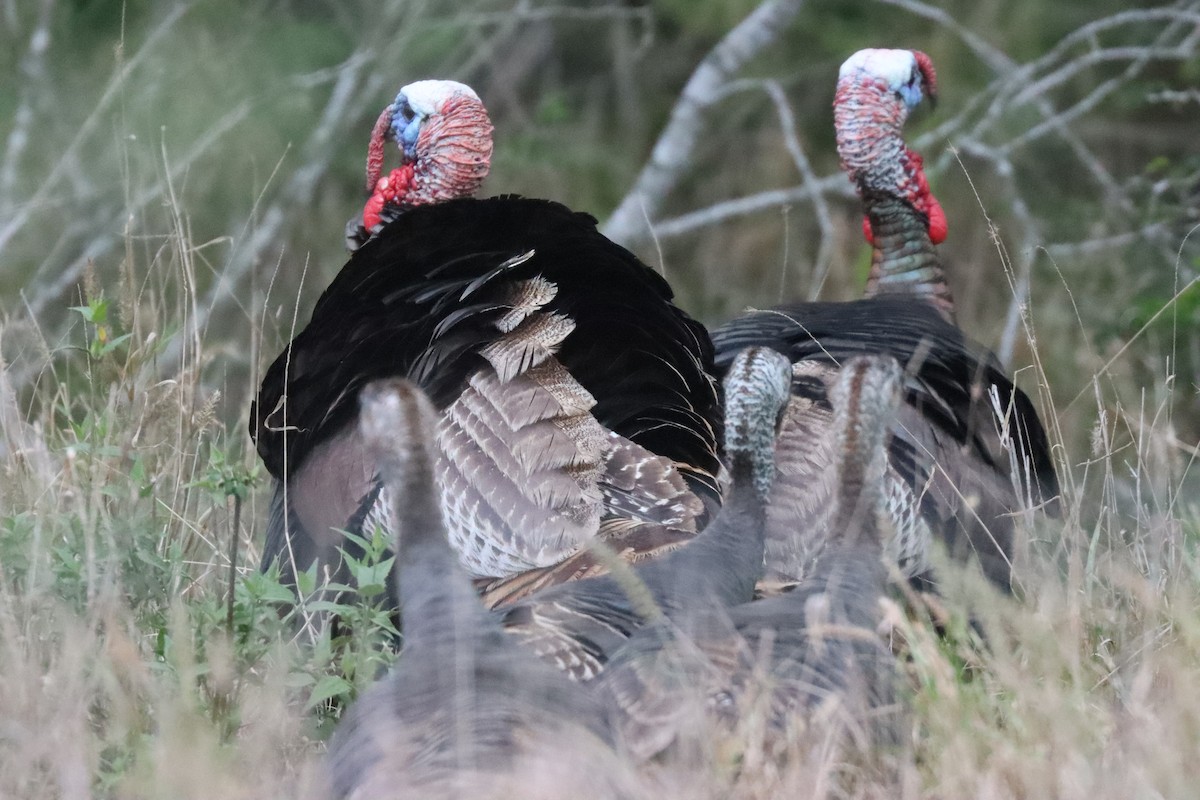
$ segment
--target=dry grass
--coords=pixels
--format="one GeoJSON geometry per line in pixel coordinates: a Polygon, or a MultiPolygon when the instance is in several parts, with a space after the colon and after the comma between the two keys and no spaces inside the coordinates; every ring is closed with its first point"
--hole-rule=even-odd
{"type": "MultiPolygon", "coordinates": [[[[155,379],[156,334],[188,309],[186,297],[171,308],[149,290],[124,290],[103,322],[87,323],[85,340],[42,379],[33,416],[20,412],[10,392],[1,416],[6,436],[0,534],[0,669],[8,697],[0,729],[0,796],[23,798],[292,796],[308,792],[335,706],[369,681],[382,659],[380,636],[331,643],[328,632],[297,642],[271,602],[276,586],[253,574],[256,488],[250,493],[240,532],[243,555],[233,630],[225,622],[234,480],[250,481],[251,456],[226,456],[241,435],[227,433],[212,414],[214,398],[187,371],[168,381],[155,379]]],[[[1127,413],[1106,394],[1119,388],[1099,379],[1085,396],[1102,414],[1074,409],[1066,416],[1091,430],[1055,430],[1067,494],[1062,520],[1026,519],[1027,547],[1018,565],[1024,599],[999,598],[972,573],[943,566],[956,580],[950,594],[957,633],[942,641],[921,624],[906,627],[913,722],[903,748],[870,765],[840,753],[826,741],[804,744],[781,766],[753,748],[710,754],[700,763],[663,771],[656,777],[659,797],[1076,797],[1089,799],[1191,796],[1200,766],[1188,756],[1200,739],[1200,603],[1193,545],[1200,522],[1188,492],[1193,451],[1177,442],[1166,408],[1127,413]],[[961,620],[979,619],[988,640],[982,647],[961,620]],[[1063,442],[1091,440],[1091,452],[1074,454],[1063,442]]],[[[155,256],[169,264],[133,264],[131,272],[184,269],[192,247],[180,225],[155,256]]],[[[198,340],[189,357],[202,364],[208,356],[198,340]]],[[[1171,401],[1170,385],[1145,392],[1171,401]]],[[[1042,374],[1057,398],[1067,394],[1042,374]]],[[[100,295],[92,289],[93,319],[100,295]]]]}

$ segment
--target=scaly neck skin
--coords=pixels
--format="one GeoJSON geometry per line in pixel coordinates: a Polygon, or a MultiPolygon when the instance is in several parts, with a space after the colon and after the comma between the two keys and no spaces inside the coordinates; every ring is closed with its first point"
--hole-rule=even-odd
{"type": "Polygon", "coordinates": [[[863,197],[873,237],[872,261],[865,296],[870,297],[885,294],[900,294],[920,297],[935,306],[947,321],[954,323],[954,301],[938,256],[928,234],[925,220],[908,202],[886,193],[864,192],[863,197]]]}
{"type": "Polygon", "coordinates": [[[413,166],[413,177],[406,194],[395,201],[402,206],[414,206],[473,196],[489,171],[493,145],[492,137],[493,127],[484,106],[476,99],[462,95],[457,95],[446,101],[439,114],[429,119],[421,131],[416,148],[416,162],[413,166]]]}

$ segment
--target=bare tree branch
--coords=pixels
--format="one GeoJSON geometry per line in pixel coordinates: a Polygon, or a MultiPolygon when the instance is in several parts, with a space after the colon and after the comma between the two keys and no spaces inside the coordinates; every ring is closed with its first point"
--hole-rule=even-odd
{"type": "Polygon", "coordinates": [[[1185,91],[1167,90],[1162,90],[1149,94],[1146,98],[1148,102],[1157,103],[1175,104],[1180,105],[1188,103],[1195,103],[1200,104],[1200,90],[1189,90],[1185,91]]]}
{"type": "Polygon", "coordinates": [[[28,221],[33,211],[45,203],[50,193],[58,188],[64,172],[71,163],[78,150],[91,134],[107,108],[132,73],[156,46],[158,42],[184,14],[188,7],[180,5],[171,10],[162,21],[151,31],[137,51],[121,68],[111,80],[90,114],[79,127],[74,138],[50,173],[41,183],[38,189],[30,200],[22,204],[7,225],[0,229],[0,253],[28,221]]]}
{"type": "Polygon", "coordinates": [[[701,135],[705,111],[721,98],[724,86],[743,66],[774,41],[800,10],[804,0],[766,0],[722,39],[702,60],[686,83],[666,125],[633,187],[603,226],[604,234],[619,242],[628,243],[649,233],[644,220],[654,220],[673,187],[692,162],[692,154],[701,135]]]}
{"type": "Polygon", "coordinates": [[[51,41],[51,24],[55,0],[42,0],[34,29],[30,37],[28,48],[20,63],[20,70],[23,78],[20,101],[14,116],[14,123],[6,142],[6,148],[0,172],[0,199],[3,203],[2,207],[7,208],[13,205],[11,201],[17,178],[19,163],[30,138],[30,128],[34,119],[34,100],[46,93],[46,63],[45,56],[51,41]]]}
{"type": "Polygon", "coordinates": [[[533,21],[555,21],[560,20],[587,21],[617,19],[641,19],[648,27],[651,17],[651,9],[644,7],[614,5],[585,8],[566,6],[550,6],[532,7],[526,2],[522,2],[515,8],[497,12],[478,12],[459,15],[427,24],[431,27],[447,25],[458,27],[490,25],[505,25],[533,21]]]}
{"type": "Polygon", "coordinates": [[[1054,259],[1074,258],[1110,253],[1115,249],[1131,245],[1142,241],[1160,239],[1173,236],[1171,226],[1163,222],[1155,222],[1130,231],[1108,236],[1091,238],[1074,242],[1063,242],[1044,245],[1040,249],[1054,259]]]}
{"type": "MultiPolygon", "coordinates": [[[[162,198],[165,188],[164,183],[159,183],[137,195],[126,206],[104,213],[105,221],[95,225],[86,225],[83,230],[90,235],[82,253],[60,270],[50,283],[42,283],[40,279],[48,268],[59,266],[57,260],[52,258],[44,259],[29,283],[37,288],[28,301],[27,308],[32,314],[39,315],[65,291],[79,280],[87,263],[103,256],[122,240],[121,220],[146,208],[149,204],[162,198]],[[98,235],[92,234],[96,230],[105,231],[98,235]]],[[[218,141],[237,126],[250,112],[250,104],[244,103],[215,122],[181,159],[175,161],[166,178],[181,178],[199,158],[211,151],[218,141]]]]}
{"type": "MultiPolygon", "coordinates": [[[[816,186],[817,180],[797,135],[794,115],[781,85],[775,80],[766,80],[761,82],[775,106],[788,150],[796,167],[802,178],[802,186],[816,186]]],[[[824,194],[819,191],[814,191],[811,198],[815,211],[820,237],[809,293],[810,299],[816,299],[823,285],[833,256],[834,228],[831,213],[824,194]]]]}
{"type": "Polygon", "coordinates": [[[1110,95],[1118,88],[1133,79],[1142,71],[1152,58],[1158,60],[1189,60],[1195,57],[1195,48],[1120,48],[1110,52],[1120,57],[1132,57],[1136,60],[1118,77],[1105,81],[1074,105],[1062,111],[1053,118],[1035,126],[1023,134],[1012,139],[1002,147],[1007,151],[1012,151],[1037,139],[1059,126],[1072,121],[1094,109],[1104,99],[1110,95]]]}
{"type": "Polygon", "coordinates": [[[813,183],[786,189],[769,190],[739,198],[719,202],[704,208],[654,223],[653,232],[657,239],[670,239],[738,217],[745,216],[769,209],[812,200],[819,194],[855,198],[853,188],[841,172],[819,179],[813,183]]]}

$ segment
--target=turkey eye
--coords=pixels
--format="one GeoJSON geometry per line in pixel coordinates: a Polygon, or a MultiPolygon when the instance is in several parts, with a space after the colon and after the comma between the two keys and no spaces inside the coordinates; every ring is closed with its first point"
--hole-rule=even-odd
{"type": "Polygon", "coordinates": [[[397,107],[395,114],[395,118],[403,123],[396,126],[402,129],[412,120],[414,115],[410,104],[406,98],[397,107]]]}

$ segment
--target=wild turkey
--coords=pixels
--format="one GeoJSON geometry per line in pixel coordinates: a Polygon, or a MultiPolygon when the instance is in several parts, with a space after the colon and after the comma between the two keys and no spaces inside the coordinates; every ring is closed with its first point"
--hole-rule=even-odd
{"type": "Polygon", "coordinates": [[[701,604],[726,607],[750,600],[763,568],[763,523],[774,470],[773,446],[779,415],[788,400],[790,365],[785,357],[767,348],[751,348],[735,357],[724,382],[726,406],[725,448],[731,479],[724,505],[704,531],[678,549],[633,567],[633,575],[607,574],[546,589],[499,611],[503,626],[538,655],[579,681],[591,680],[603,670],[607,657],[644,624],[664,617],[670,619],[701,604]]]}
{"type": "Polygon", "coordinates": [[[769,582],[791,582],[804,576],[819,554],[829,526],[829,501],[836,490],[829,469],[832,412],[825,397],[838,365],[859,354],[883,354],[896,359],[906,367],[905,395],[889,446],[888,490],[897,537],[889,546],[904,571],[920,585],[929,575],[927,556],[930,534],[944,538],[953,554],[977,554],[985,573],[999,586],[1010,589],[1015,513],[1040,504],[1053,511],[1059,489],[1045,432],[1030,399],[1014,385],[992,353],[969,340],[953,322],[953,303],[934,244],[945,238],[945,218],[925,179],[920,156],[904,146],[900,130],[909,112],[936,86],[932,64],[925,54],[902,50],[863,50],[849,58],[840,70],[835,106],[838,147],[844,168],[855,182],[866,211],[866,232],[874,247],[867,297],[859,301],[795,303],[738,317],[712,332],[720,368],[745,346],[767,345],[789,355],[794,365],[794,393],[777,446],[779,475],[769,511],[767,554],[769,582]],[[917,467],[931,462],[932,471],[917,467]]]}
{"type": "Polygon", "coordinates": [[[437,471],[441,503],[452,543],[472,576],[493,581],[493,598],[509,598],[592,570],[584,544],[597,535],[630,558],[676,545],[694,535],[717,500],[719,402],[707,330],[671,303],[673,293],[661,276],[597,231],[594,219],[553,202],[507,196],[480,200],[468,198],[487,172],[492,128],[479,98],[467,87],[450,81],[422,81],[405,87],[376,123],[369,152],[368,179],[376,187],[363,218],[362,244],[318,300],[309,323],[267,370],[250,416],[250,429],[263,462],[277,481],[262,564],[281,563],[285,579],[315,563],[336,571],[343,529],[368,532],[377,520],[379,483],[359,437],[354,396],[368,381],[389,376],[409,377],[426,390],[439,411],[437,471]],[[382,153],[388,139],[400,143],[406,163],[381,179],[382,153]],[[504,582],[519,575],[516,589],[504,582]]]}
{"type": "Polygon", "coordinates": [[[371,383],[361,391],[360,434],[367,457],[380,466],[387,530],[395,534],[404,648],[392,672],[370,688],[350,709],[332,738],[326,764],[334,798],[471,797],[628,797],[632,792],[614,757],[612,734],[596,701],[560,673],[530,655],[502,631],[482,605],[447,542],[433,474],[437,454],[432,434],[440,416],[420,390],[407,381],[391,380],[371,383]]]}
{"type": "Polygon", "coordinates": [[[899,717],[894,690],[898,675],[895,661],[876,631],[882,620],[880,602],[887,588],[884,543],[893,536],[885,480],[888,431],[899,403],[903,374],[891,357],[856,357],[840,369],[828,394],[834,409],[832,521],[827,545],[805,579],[789,593],[725,609],[708,608],[695,615],[641,629],[615,656],[597,683],[597,692],[611,712],[626,750],[639,762],[675,747],[685,758],[691,747],[712,747],[714,729],[754,731],[753,718],[764,718],[768,742],[783,743],[807,727],[815,727],[822,742],[832,722],[868,746],[896,741],[899,717]]]}

